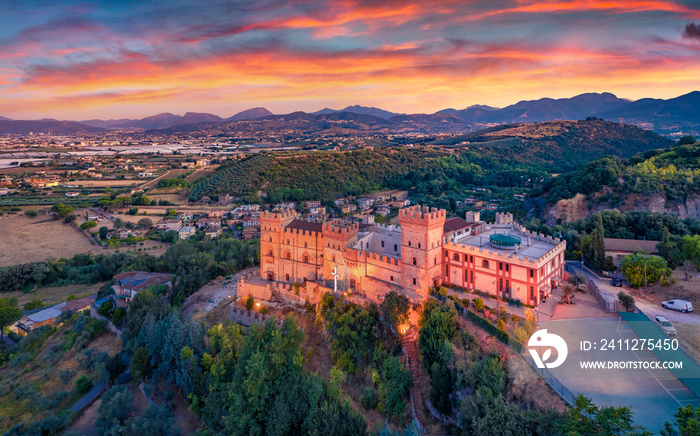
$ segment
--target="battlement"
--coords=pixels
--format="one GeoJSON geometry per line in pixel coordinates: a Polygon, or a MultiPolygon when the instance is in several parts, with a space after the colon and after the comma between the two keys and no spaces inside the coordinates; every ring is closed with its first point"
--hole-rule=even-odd
{"type": "Polygon", "coordinates": [[[287,234],[306,235],[314,237],[318,236],[322,236],[322,234],[321,233],[310,230],[301,229],[297,228],[289,228],[285,227],[283,230],[284,233],[287,234]]]}
{"type": "Polygon", "coordinates": [[[359,224],[353,223],[348,224],[341,220],[334,220],[331,222],[323,225],[323,233],[324,235],[328,234],[330,236],[336,235],[336,236],[357,235],[359,231],[359,224]]]}
{"type": "Polygon", "coordinates": [[[443,223],[446,219],[446,210],[416,205],[399,210],[399,219],[401,224],[407,223],[410,224],[427,225],[433,223],[443,223]]]}
{"type": "Polygon", "coordinates": [[[296,217],[296,212],[292,210],[287,210],[282,212],[278,212],[262,211],[260,215],[260,219],[285,221],[296,217]]]}

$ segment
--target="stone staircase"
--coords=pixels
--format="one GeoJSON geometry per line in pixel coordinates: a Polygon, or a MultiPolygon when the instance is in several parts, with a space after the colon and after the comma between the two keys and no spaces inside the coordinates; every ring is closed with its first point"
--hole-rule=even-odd
{"type": "Polygon", "coordinates": [[[404,335],[402,341],[404,351],[406,359],[406,365],[410,370],[414,383],[410,393],[412,415],[418,426],[422,431],[424,428],[422,423],[426,422],[421,413],[421,407],[423,400],[416,386],[417,380],[422,376],[421,371],[422,371],[417,348],[418,334],[418,330],[415,326],[411,326],[409,330],[404,335]]]}

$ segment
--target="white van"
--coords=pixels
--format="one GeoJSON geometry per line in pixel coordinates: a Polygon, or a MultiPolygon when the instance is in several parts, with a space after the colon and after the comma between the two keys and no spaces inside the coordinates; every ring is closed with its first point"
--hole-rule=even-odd
{"type": "Polygon", "coordinates": [[[666,309],[676,310],[684,313],[693,311],[693,307],[691,302],[685,300],[675,299],[673,300],[665,301],[661,303],[662,307],[666,309]]]}

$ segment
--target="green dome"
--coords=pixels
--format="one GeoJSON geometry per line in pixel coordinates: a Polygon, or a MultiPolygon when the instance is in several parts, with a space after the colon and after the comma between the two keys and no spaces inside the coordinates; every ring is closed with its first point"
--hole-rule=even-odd
{"type": "Polygon", "coordinates": [[[503,247],[513,247],[522,243],[520,237],[503,234],[495,234],[490,236],[490,244],[503,247]]]}

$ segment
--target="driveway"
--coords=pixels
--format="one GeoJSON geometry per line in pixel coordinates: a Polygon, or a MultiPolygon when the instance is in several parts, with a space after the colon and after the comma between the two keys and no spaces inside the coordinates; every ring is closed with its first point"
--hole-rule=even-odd
{"type": "MultiPolygon", "coordinates": [[[[696,313],[683,313],[671,310],[664,309],[659,305],[644,300],[635,295],[635,303],[638,308],[651,319],[658,315],[663,316],[672,322],[680,322],[695,325],[700,325],[700,314],[696,313]]],[[[624,287],[612,287],[610,278],[601,278],[584,268],[584,274],[596,284],[606,298],[616,300],[617,294],[621,291],[628,293],[628,288],[624,287]]],[[[579,262],[569,262],[574,265],[577,272],[580,272],[579,262]]]]}

